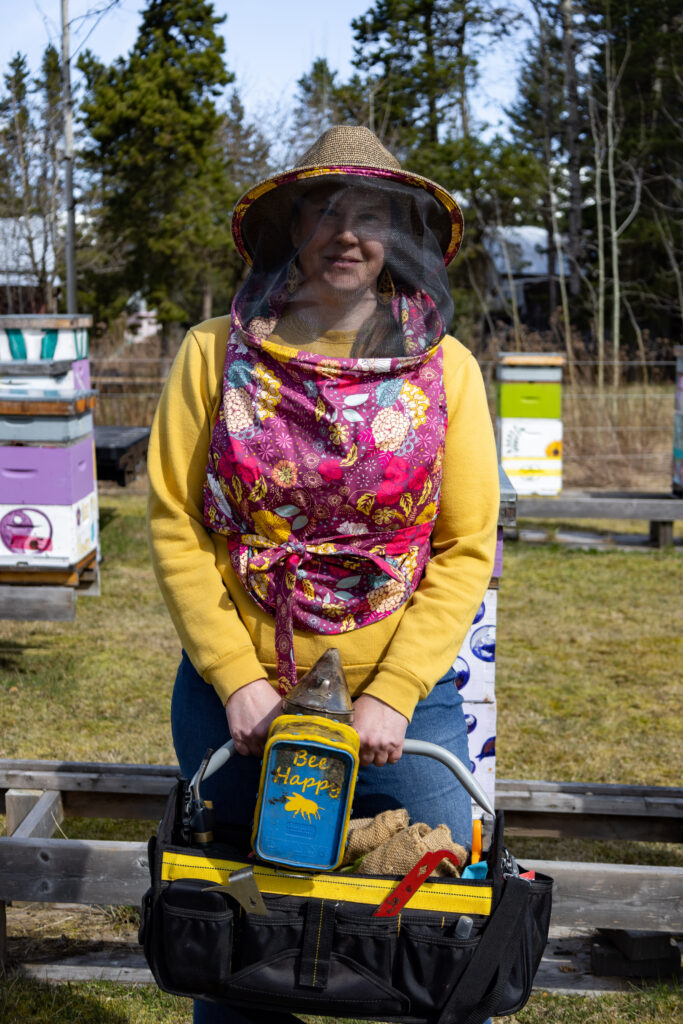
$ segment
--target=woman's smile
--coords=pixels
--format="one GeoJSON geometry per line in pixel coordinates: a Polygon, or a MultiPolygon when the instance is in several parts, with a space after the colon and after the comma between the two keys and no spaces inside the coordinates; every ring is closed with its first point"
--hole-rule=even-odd
{"type": "Polygon", "coordinates": [[[384,266],[391,232],[390,201],[371,190],[341,188],[331,185],[324,185],[305,197],[292,228],[292,241],[299,250],[297,260],[303,280],[299,301],[333,305],[367,303],[376,299],[376,282],[384,266]]]}

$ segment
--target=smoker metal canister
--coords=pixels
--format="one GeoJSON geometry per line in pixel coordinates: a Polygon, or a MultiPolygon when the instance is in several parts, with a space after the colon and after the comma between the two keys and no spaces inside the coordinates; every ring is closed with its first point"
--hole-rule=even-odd
{"type": "Polygon", "coordinates": [[[272,724],[264,752],[252,840],[253,850],[264,860],[289,867],[321,871],[332,870],[338,866],[343,857],[359,762],[359,736],[350,725],[315,715],[280,715],[272,724]]]}

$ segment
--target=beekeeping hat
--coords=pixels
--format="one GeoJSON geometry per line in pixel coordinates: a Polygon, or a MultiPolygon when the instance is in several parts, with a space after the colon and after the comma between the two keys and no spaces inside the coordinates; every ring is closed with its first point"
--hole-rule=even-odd
{"type": "Polygon", "coordinates": [[[315,186],[323,182],[348,187],[353,180],[387,192],[405,210],[411,211],[405,226],[432,235],[445,265],[450,263],[460,247],[463,229],[463,215],[452,194],[430,179],[402,169],[398,161],[368,128],[361,126],[332,126],[299,159],[293,167],[263,180],[246,191],[237,204],[233,213],[232,230],[237,249],[250,267],[261,257],[264,266],[274,267],[291,251],[290,228],[296,202],[315,186]]]}

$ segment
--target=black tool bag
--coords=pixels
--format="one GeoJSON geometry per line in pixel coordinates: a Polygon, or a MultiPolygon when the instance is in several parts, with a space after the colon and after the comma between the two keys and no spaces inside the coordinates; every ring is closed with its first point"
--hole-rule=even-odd
{"type": "Polygon", "coordinates": [[[489,1017],[516,1013],[525,1005],[546,943],[550,919],[552,879],[537,874],[533,881],[519,876],[516,865],[503,848],[503,818],[499,812],[488,857],[488,876],[485,880],[429,879],[418,886],[396,916],[375,917],[375,912],[403,879],[396,877],[364,876],[342,872],[309,874],[271,867],[249,855],[248,836],[243,829],[217,828],[215,841],[205,846],[193,845],[186,825],[187,783],[182,779],[171,794],[157,836],[149,841],[149,859],[152,883],[143,900],[140,940],[157,983],[166,992],[268,1012],[274,1008],[294,1012],[421,1024],[481,1024],[489,1017]],[[256,890],[260,912],[252,912],[249,893],[256,890]]]}

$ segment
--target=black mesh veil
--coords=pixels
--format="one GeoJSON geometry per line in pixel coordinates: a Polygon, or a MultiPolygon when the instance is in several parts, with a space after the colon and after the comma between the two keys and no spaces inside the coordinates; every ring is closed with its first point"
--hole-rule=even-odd
{"type": "Polygon", "coordinates": [[[357,332],[351,356],[394,357],[408,354],[405,338],[406,309],[417,307],[429,314],[429,322],[436,326],[424,347],[434,345],[449,328],[453,307],[444,259],[444,215],[439,203],[427,190],[379,176],[325,173],[307,179],[280,184],[264,197],[259,210],[248,225],[252,266],[240,296],[243,324],[252,318],[293,313],[314,330],[352,329],[357,332]]]}

